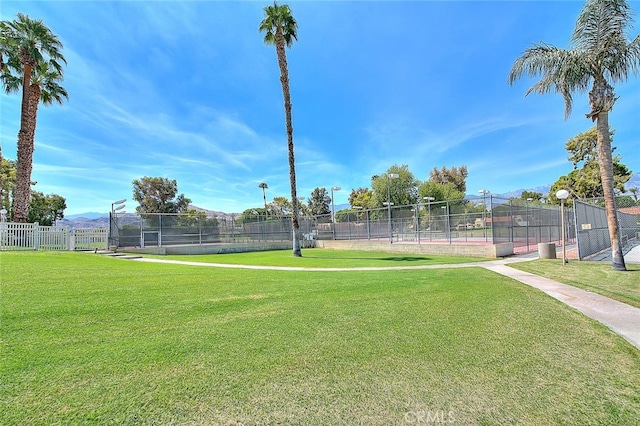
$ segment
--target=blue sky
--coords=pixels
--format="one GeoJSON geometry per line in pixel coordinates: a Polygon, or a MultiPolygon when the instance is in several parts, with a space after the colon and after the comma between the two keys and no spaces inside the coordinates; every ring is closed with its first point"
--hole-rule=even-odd
{"type": "MultiPolygon", "coordinates": [[[[563,146],[567,139],[593,126],[583,115],[588,111],[587,95],[576,95],[573,115],[565,122],[563,100],[558,94],[524,96],[534,80],[524,79],[509,87],[507,79],[513,61],[530,45],[541,41],[567,48],[581,1],[289,1],[298,25],[298,41],[287,51],[291,84],[298,195],[307,197],[315,187],[341,186],[343,190],[335,193],[335,204],[346,203],[351,189],[370,186],[370,176],[384,172],[391,164],[407,164],[417,179],[426,180],[434,167],[468,166],[468,194],[485,188],[496,194],[550,184],[572,169],[563,146]]],[[[44,22],[62,40],[67,63],[63,85],[70,94],[68,103],[39,108],[33,176],[38,191],[63,195],[67,200],[67,215],[92,211],[107,212],[113,201],[128,198],[127,211],[134,211],[131,181],[146,175],[177,179],[179,190],[200,207],[234,213],[263,205],[259,182],[268,182],[267,198],[290,196],[284,112],[275,48],[264,44],[258,29],[267,1],[1,1],[0,19],[13,19],[19,11],[44,22]]],[[[616,132],[614,143],[624,163],[635,172],[640,171],[640,78],[633,77],[615,88],[619,98],[609,118],[616,132]]],[[[4,157],[15,159],[20,96],[1,94],[0,137],[4,157]]],[[[631,1],[632,8],[640,13],[640,1],[631,1]]]]}

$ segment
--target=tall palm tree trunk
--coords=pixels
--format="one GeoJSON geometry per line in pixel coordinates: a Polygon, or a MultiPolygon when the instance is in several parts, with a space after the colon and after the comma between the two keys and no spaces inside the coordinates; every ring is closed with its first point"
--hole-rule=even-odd
{"type": "Polygon", "coordinates": [[[21,112],[21,121],[18,136],[16,175],[16,189],[14,199],[14,222],[26,223],[28,216],[28,209],[31,190],[31,182],[32,160],[34,148],[33,143],[33,138],[30,138],[30,95],[32,66],[28,61],[24,61],[23,86],[21,112]]]}
{"type": "Polygon", "coordinates": [[[262,187],[263,194],[264,210],[265,214],[265,218],[266,218],[268,214],[267,211],[267,207],[266,196],[265,187],[262,187]]]}
{"type": "Polygon", "coordinates": [[[290,181],[292,209],[293,255],[297,257],[302,257],[301,251],[299,233],[298,202],[296,185],[295,161],[293,135],[292,116],[292,108],[290,96],[290,91],[285,46],[285,40],[282,31],[278,28],[275,35],[276,47],[278,62],[281,74],[280,79],[282,87],[284,102],[288,148],[288,155],[290,175],[290,181]]]}
{"type": "Polygon", "coordinates": [[[602,182],[609,233],[611,242],[612,258],[612,267],[614,270],[625,271],[626,267],[622,251],[621,241],[619,237],[619,226],[615,202],[614,185],[610,136],[607,110],[597,113],[597,131],[598,135],[597,140],[598,160],[602,182]]]}

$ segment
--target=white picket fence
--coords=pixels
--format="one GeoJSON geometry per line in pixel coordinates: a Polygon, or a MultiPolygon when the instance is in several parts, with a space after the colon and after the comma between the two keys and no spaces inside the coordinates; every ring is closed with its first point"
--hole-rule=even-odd
{"type": "Polygon", "coordinates": [[[71,231],[69,227],[53,226],[41,226],[36,223],[22,223],[0,222],[0,251],[31,250],[49,250],[54,251],[108,249],[108,230],[103,228],[87,229],[75,229],[71,231]]]}

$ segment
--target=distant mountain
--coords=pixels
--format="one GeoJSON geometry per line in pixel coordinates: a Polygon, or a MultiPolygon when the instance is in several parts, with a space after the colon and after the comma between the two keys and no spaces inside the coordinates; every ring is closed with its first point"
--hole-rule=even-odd
{"type": "Polygon", "coordinates": [[[68,219],[76,219],[80,218],[91,219],[96,219],[102,217],[107,217],[107,219],[109,215],[108,213],[88,212],[84,213],[71,215],[64,216],[68,219]]]}
{"type": "MultiPolygon", "coordinates": [[[[109,213],[88,212],[77,214],[69,215],[55,223],[59,226],[64,226],[72,229],[81,228],[109,228],[109,213]]],[[[241,213],[229,213],[201,208],[193,205],[189,205],[190,209],[204,212],[209,217],[214,217],[227,220],[231,220],[234,217],[238,217],[241,213]]],[[[136,213],[123,213],[118,215],[118,225],[122,225],[139,223],[139,219],[136,213]]]]}
{"type": "MultiPolygon", "coordinates": [[[[342,210],[351,209],[351,205],[347,203],[345,204],[339,204],[335,205],[334,209],[335,209],[336,213],[337,212],[342,210]]],[[[329,206],[330,208],[332,207],[330,206],[329,206]]]]}
{"type": "Polygon", "coordinates": [[[520,189],[501,194],[494,194],[498,197],[503,198],[520,198],[522,193],[525,191],[542,193],[545,197],[549,192],[551,188],[551,184],[548,185],[541,186],[530,189],[520,189]]]}
{"type": "Polygon", "coordinates": [[[71,218],[66,218],[56,221],[56,226],[63,226],[68,227],[72,229],[81,228],[109,228],[109,220],[108,215],[94,218],[93,219],[85,217],[81,214],[79,217],[71,218]]]}
{"type": "Polygon", "coordinates": [[[203,212],[205,212],[206,216],[209,217],[223,218],[229,220],[233,219],[231,218],[233,217],[237,217],[241,215],[243,213],[229,213],[220,211],[210,210],[193,205],[189,205],[188,208],[191,209],[203,212]]]}

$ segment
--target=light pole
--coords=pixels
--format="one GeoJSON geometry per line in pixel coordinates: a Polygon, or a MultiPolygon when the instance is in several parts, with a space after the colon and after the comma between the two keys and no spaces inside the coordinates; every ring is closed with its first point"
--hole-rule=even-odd
{"type": "Polygon", "coordinates": [[[125,205],[126,199],[122,199],[111,203],[112,208],[111,209],[111,213],[114,214],[118,211],[124,209],[125,207],[125,205]]]}
{"type": "Polygon", "coordinates": [[[116,229],[119,233],[116,218],[116,212],[125,208],[126,199],[122,199],[111,203],[111,212],[109,224],[109,234],[111,242],[111,245],[120,245],[116,243],[116,238],[114,237],[115,233],[112,229],[112,224],[115,224],[116,229]]]}
{"type": "Polygon", "coordinates": [[[390,244],[394,243],[393,242],[392,228],[391,221],[391,205],[393,205],[390,200],[390,179],[394,179],[399,178],[399,174],[395,173],[387,173],[387,188],[388,192],[387,203],[386,202],[388,209],[388,220],[389,236],[390,244]]]}
{"type": "Polygon", "coordinates": [[[529,202],[530,202],[534,199],[530,198],[527,198],[526,201],[525,207],[526,227],[527,250],[528,252],[529,250],[529,221],[528,208],[529,202]]]}
{"type": "Polygon", "coordinates": [[[431,202],[435,200],[435,197],[426,196],[422,198],[427,202],[428,210],[428,223],[429,239],[431,242],[431,234],[432,236],[431,229],[431,202]]]}
{"type": "Polygon", "coordinates": [[[265,191],[268,187],[268,184],[266,182],[262,182],[257,186],[262,189],[263,195],[264,204],[265,214],[265,219],[267,215],[266,191],[265,193],[265,191]]]}
{"type": "Polygon", "coordinates": [[[562,261],[563,267],[567,263],[566,258],[566,252],[565,229],[565,215],[564,211],[565,201],[569,196],[569,192],[563,189],[556,192],[556,197],[561,200],[561,222],[562,242],[563,252],[562,257],[562,261]]]}
{"type": "Polygon", "coordinates": [[[331,188],[331,194],[332,214],[332,223],[335,223],[335,210],[334,195],[334,191],[340,191],[341,189],[342,188],[338,186],[334,186],[332,187],[331,188]]]}
{"type": "Polygon", "coordinates": [[[412,210],[414,213],[414,220],[415,220],[414,224],[416,233],[416,238],[419,245],[420,243],[419,224],[419,201],[412,210]]]}
{"type": "Polygon", "coordinates": [[[483,224],[482,222],[483,228],[483,235],[485,239],[485,243],[487,239],[486,230],[486,195],[491,192],[485,189],[480,189],[482,190],[477,191],[482,194],[483,198],[483,224]]]}
{"type": "Polygon", "coordinates": [[[449,221],[449,216],[448,205],[448,201],[447,204],[445,206],[441,206],[441,209],[443,209],[445,213],[446,217],[446,229],[449,242],[451,243],[451,231],[449,221]]]}

